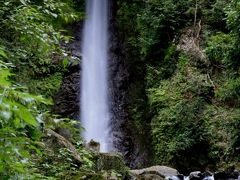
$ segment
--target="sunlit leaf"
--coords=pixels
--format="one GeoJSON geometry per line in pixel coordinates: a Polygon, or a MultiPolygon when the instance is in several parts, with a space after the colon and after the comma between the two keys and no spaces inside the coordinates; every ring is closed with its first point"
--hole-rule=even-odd
{"type": "Polygon", "coordinates": [[[7,69],[1,69],[0,67],[0,87],[7,87],[11,85],[10,81],[8,79],[9,76],[11,76],[11,74],[9,70],[7,69]]]}
{"type": "Polygon", "coordinates": [[[25,0],[20,0],[21,3],[26,6],[27,5],[25,0]]]}

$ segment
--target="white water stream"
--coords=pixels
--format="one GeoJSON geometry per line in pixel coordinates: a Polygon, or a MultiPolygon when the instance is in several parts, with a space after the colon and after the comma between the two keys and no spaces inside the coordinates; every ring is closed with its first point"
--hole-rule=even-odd
{"type": "Polygon", "coordinates": [[[111,139],[109,136],[109,118],[108,95],[108,75],[107,71],[108,63],[107,64],[108,58],[108,0],[86,0],[87,5],[86,10],[86,18],[84,26],[83,38],[82,51],[82,59],[81,90],[81,118],[82,124],[85,129],[83,136],[87,142],[92,139],[95,141],[100,142],[102,152],[108,152],[111,148],[111,139]]]}

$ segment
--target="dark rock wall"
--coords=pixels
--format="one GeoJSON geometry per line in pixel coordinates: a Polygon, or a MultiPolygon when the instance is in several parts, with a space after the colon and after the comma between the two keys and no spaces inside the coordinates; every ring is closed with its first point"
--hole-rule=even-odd
{"type": "MultiPolygon", "coordinates": [[[[111,124],[114,140],[115,148],[119,151],[123,153],[126,163],[132,168],[139,168],[144,167],[149,165],[150,154],[148,150],[149,146],[147,146],[146,137],[142,137],[141,133],[137,132],[136,131],[134,119],[131,116],[129,109],[132,102],[131,102],[130,98],[131,86],[140,81],[134,80],[139,72],[133,71],[131,67],[131,62],[132,58],[125,47],[125,38],[120,35],[124,34],[119,31],[117,19],[117,12],[118,10],[117,1],[112,1],[111,5],[110,26],[110,67],[110,80],[111,84],[110,89],[112,99],[111,103],[112,119],[111,124]]],[[[142,78],[143,74],[138,77],[142,78]]],[[[135,70],[138,68],[134,68],[135,70]]]]}
{"type": "Polygon", "coordinates": [[[80,97],[79,99],[80,91],[80,67],[79,62],[78,62],[81,57],[81,51],[82,23],[78,23],[72,25],[66,28],[73,32],[74,36],[74,40],[69,44],[62,44],[71,52],[72,58],[72,63],[71,61],[68,69],[64,75],[61,87],[60,88],[54,99],[54,103],[53,112],[60,115],[64,117],[67,117],[73,119],[79,119],[79,109],[80,111],[79,103],[80,97]]]}
{"type": "Polygon", "coordinates": [[[109,55],[110,53],[109,66],[109,76],[110,88],[109,90],[111,98],[110,104],[112,117],[111,120],[111,126],[114,142],[114,146],[117,151],[122,152],[127,163],[130,164],[133,158],[132,155],[133,149],[133,145],[132,132],[130,126],[130,121],[129,114],[127,110],[127,102],[128,82],[129,76],[127,68],[125,62],[125,53],[123,47],[123,42],[121,42],[121,38],[119,37],[116,19],[116,15],[117,9],[116,1],[112,1],[110,5],[110,27],[109,25],[110,31],[110,48],[109,55]]]}
{"type": "Polygon", "coordinates": [[[69,68],[67,74],[66,72],[60,89],[55,98],[55,104],[53,110],[53,112],[62,116],[63,117],[67,117],[73,119],[78,119],[79,115],[79,103],[80,83],[80,70],[79,66],[73,66],[69,68]]]}

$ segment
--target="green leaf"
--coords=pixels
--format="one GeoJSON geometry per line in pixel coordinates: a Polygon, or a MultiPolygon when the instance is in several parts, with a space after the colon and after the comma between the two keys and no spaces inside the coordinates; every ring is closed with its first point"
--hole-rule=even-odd
{"type": "Polygon", "coordinates": [[[12,75],[9,70],[10,69],[1,69],[0,67],[0,87],[9,87],[11,84],[9,80],[8,81],[8,77],[12,75]]]}
{"type": "Polygon", "coordinates": [[[5,57],[3,58],[7,58],[7,54],[5,53],[3,49],[0,48],[0,56],[5,57]]]}
{"type": "Polygon", "coordinates": [[[27,5],[25,0],[20,0],[21,3],[26,6],[27,5]]]}
{"type": "Polygon", "coordinates": [[[13,110],[16,116],[27,124],[29,125],[36,126],[37,126],[37,122],[35,118],[34,117],[31,112],[29,112],[28,108],[27,108],[24,106],[18,103],[14,102],[13,104],[14,106],[13,110]]]}
{"type": "Polygon", "coordinates": [[[66,68],[67,67],[69,62],[68,59],[65,58],[63,61],[63,67],[66,68]]]}
{"type": "Polygon", "coordinates": [[[8,94],[10,94],[12,98],[13,98],[17,101],[26,106],[30,105],[31,107],[34,104],[39,104],[52,105],[52,101],[41,96],[42,95],[35,96],[37,95],[28,94],[30,93],[22,92],[17,90],[13,90],[8,94]]]}
{"type": "Polygon", "coordinates": [[[19,118],[15,118],[14,121],[14,125],[17,129],[18,128],[22,127],[21,122],[19,118]]]}

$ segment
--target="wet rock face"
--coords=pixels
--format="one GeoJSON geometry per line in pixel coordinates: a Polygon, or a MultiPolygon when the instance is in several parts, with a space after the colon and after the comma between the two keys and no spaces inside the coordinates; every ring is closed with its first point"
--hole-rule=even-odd
{"type": "Polygon", "coordinates": [[[73,119],[78,119],[79,113],[79,103],[80,83],[80,69],[78,65],[75,66],[71,67],[70,67],[64,78],[60,89],[55,98],[55,102],[54,109],[53,108],[54,113],[61,115],[64,117],[67,117],[73,119]]]}
{"type": "Polygon", "coordinates": [[[123,153],[124,157],[128,164],[131,161],[130,158],[133,146],[132,135],[130,128],[129,121],[129,115],[127,111],[127,98],[128,76],[128,72],[126,66],[124,62],[125,56],[123,51],[122,42],[118,41],[120,40],[117,29],[116,19],[116,13],[117,9],[116,2],[113,1],[110,6],[111,6],[110,23],[109,31],[111,32],[109,39],[110,44],[109,57],[109,78],[110,86],[109,91],[111,99],[110,99],[111,123],[111,127],[113,139],[114,147],[116,150],[123,153]]]}
{"type": "Polygon", "coordinates": [[[54,99],[54,103],[53,112],[60,115],[73,119],[78,119],[79,117],[79,109],[80,109],[79,105],[80,83],[80,67],[79,63],[76,63],[77,59],[80,59],[81,55],[80,51],[81,49],[81,41],[82,23],[78,23],[70,26],[68,28],[73,30],[74,36],[74,40],[69,44],[62,44],[71,52],[73,61],[72,63],[71,61],[67,71],[64,75],[62,84],[59,90],[54,99]]]}
{"type": "Polygon", "coordinates": [[[110,57],[109,62],[109,78],[110,86],[109,91],[111,98],[110,106],[111,114],[111,124],[112,134],[114,141],[114,146],[116,150],[122,153],[127,164],[129,166],[132,168],[140,168],[148,164],[148,153],[140,150],[142,145],[140,139],[132,125],[133,121],[128,111],[129,105],[129,98],[130,76],[128,66],[129,61],[127,53],[124,46],[124,41],[119,32],[116,16],[118,8],[116,1],[112,1],[110,5],[111,6],[110,23],[109,29],[110,35],[109,44],[110,48],[109,53],[110,57]]]}

